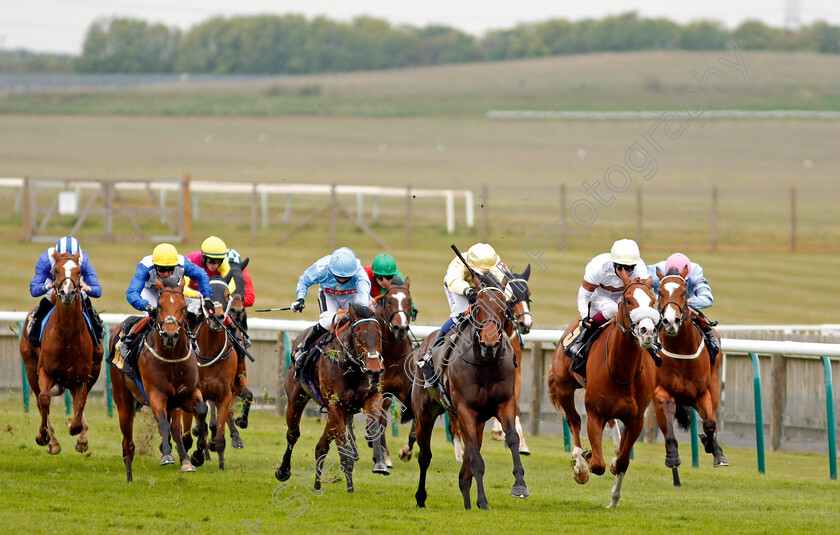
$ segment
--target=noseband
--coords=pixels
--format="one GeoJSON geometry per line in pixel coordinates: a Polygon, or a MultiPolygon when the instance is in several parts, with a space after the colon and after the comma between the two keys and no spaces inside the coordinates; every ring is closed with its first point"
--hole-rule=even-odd
{"type": "MultiPolygon", "coordinates": [[[[627,307],[624,301],[624,297],[632,286],[639,285],[649,289],[645,283],[637,281],[631,283],[627,286],[622,294],[620,308],[624,310],[623,318],[628,325],[629,326],[624,326],[617,316],[616,321],[616,325],[626,334],[631,334],[636,337],[638,325],[646,316],[641,318],[637,321],[633,322],[627,307]]],[[[654,309],[656,315],[656,319],[650,318],[653,322],[656,331],[658,331],[661,325],[661,316],[658,311],[654,309]]]]}
{"type": "MultiPolygon", "coordinates": [[[[164,333],[163,328],[166,325],[176,324],[179,330],[184,329],[184,320],[178,321],[171,315],[166,317],[163,322],[159,321],[158,317],[160,314],[159,307],[156,312],[156,316],[153,320],[153,326],[162,337],[164,333]]],[[[167,293],[174,293],[183,295],[183,291],[174,289],[169,289],[165,288],[160,290],[160,294],[167,293]]]]}
{"type": "MultiPolygon", "coordinates": [[[[344,355],[350,362],[352,364],[358,367],[363,373],[367,374],[368,372],[363,357],[354,358],[356,334],[355,327],[361,323],[368,322],[376,322],[378,327],[378,318],[363,318],[350,324],[350,344],[354,351],[350,351],[342,341],[339,335],[335,337],[344,355]]],[[[348,368],[341,365],[337,360],[330,359],[346,371],[348,368]]],[[[383,359],[380,352],[377,356],[381,364],[383,359]]],[[[365,355],[370,355],[370,352],[366,352],[365,355]]]]}
{"type": "Polygon", "coordinates": [[[81,283],[74,280],[72,276],[68,276],[64,277],[59,280],[57,275],[58,267],[58,263],[56,263],[51,272],[54,281],[58,281],[59,282],[54,282],[53,287],[58,294],[61,288],[65,281],[70,280],[73,286],[72,296],[74,300],[80,296],[81,283]]]}

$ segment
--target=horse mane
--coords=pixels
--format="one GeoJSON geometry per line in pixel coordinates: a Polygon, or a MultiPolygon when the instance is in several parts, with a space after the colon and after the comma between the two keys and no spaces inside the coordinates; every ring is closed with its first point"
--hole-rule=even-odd
{"type": "Polygon", "coordinates": [[[368,307],[360,304],[352,303],[351,302],[350,306],[355,313],[359,319],[374,318],[375,316],[374,312],[368,307]]]}
{"type": "Polygon", "coordinates": [[[165,287],[170,288],[177,288],[181,280],[173,275],[169,275],[171,276],[164,278],[160,278],[165,287]]]}
{"type": "Polygon", "coordinates": [[[679,275],[679,271],[674,267],[672,267],[668,269],[668,270],[665,274],[666,276],[675,275],[679,275]]]}
{"type": "Polygon", "coordinates": [[[502,288],[502,282],[497,279],[493,273],[488,270],[484,272],[480,275],[482,283],[486,286],[490,286],[500,288],[502,288]]]}
{"type": "Polygon", "coordinates": [[[405,283],[403,279],[399,277],[395,276],[391,279],[391,284],[394,286],[403,286],[405,283]]]}

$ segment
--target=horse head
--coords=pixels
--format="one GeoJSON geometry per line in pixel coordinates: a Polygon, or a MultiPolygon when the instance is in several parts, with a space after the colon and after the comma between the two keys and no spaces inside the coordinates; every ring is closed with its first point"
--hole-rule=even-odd
{"type": "Polygon", "coordinates": [[[505,323],[509,318],[507,298],[505,288],[508,282],[506,278],[501,281],[497,280],[493,274],[488,271],[482,274],[477,290],[477,297],[470,316],[475,326],[480,350],[482,358],[489,359],[497,356],[502,346],[503,334],[505,323]]]}
{"type": "Polygon", "coordinates": [[[226,282],[234,281],[235,287],[233,291],[228,298],[228,313],[232,319],[242,326],[245,320],[246,315],[244,303],[245,295],[245,280],[243,272],[249,262],[249,258],[245,258],[241,263],[229,261],[230,271],[225,277],[226,282]]]}
{"type": "Polygon", "coordinates": [[[72,255],[68,253],[61,254],[56,251],[53,254],[54,264],[52,271],[52,275],[57,301],[61,302],[64,306],[70,306],[81,293],[81,276],[80,255],[79,251],[72,255]]]}
{"type": "Polygon", "coordinates": [[[660,313],[652,306],[655,302],[655,296],[652,290],[652,280],[648,278],[644,280],[638,278],[630,279],[623,270],[619,270],[618,274],[625,286],[619,306],[616,322],[623,332],[633,334],[641,347],[647,349],[653,344],[657,337],[660,320],[660,313]]]}
{"type": "Polygon", "coordinates": [[[660,281],[659,290],[659,311],[662,317],[663,329],[668,336],[676,336],[688,311],[686,279],[689,269],[686,265],[679,274],[675,268],[671,268],[664,276],[659,267],[655,270],[660,281]]]}
{"type": "Polygon", "coordinates": [[[521,274],[511,273],[512,277],[509,278],[509,284],[513,292],[513,299],[511,303],[511,307],[516,319],[519,330],[522,334],[528,334],[532,326],[532,318],[530,310],[531,294],[528,284],[528,280],[530,275],[530,263],[521,274]]]}
{"type": "Polygon", "coordinates": [[[212,298],[214,308],[214,312],[211,316],[207,310],[203,309],[206,319],[211,330],[218,331],[222,330],[227,316],[232,304],[230,299],[229,282],[229,277],[223,278],[217,275],[210,279],[210,286],[213,293],[212,298]]]}
{"type": "Polygon", "coordinates": [[[367,307],[362,305],[350,304],[349,313],[351,323],[350,327],[351,349],[353,353],[349,358],[357,357],[356,363],[364,374],[370,377],[374,384],[378,383],[384,370],[381,352],[381,332],[378,321],[373,312],[367,307]]]}
{"type": "Polygon", "coordinates": [[[396,340],[402,341],[408,339],[408,331],[411,319],[412,311],[412,298],[409,290],[410,286],[410,279],[403,280],[395,276],[391,282],[392,284],[378,300],[377,315],[388,328],[396,340]]]}
{"type": "Polygon", "coordinates": [[[159,290],[159,294],[156,315],[152,320],[154,326],[167,349],[173,349],[179,341],[184,324],[184,318],[186,310],[186,303],[183,291],[185,281],[182,277],[180,281],[174,277],[170,276],[165,279],[155,278],[155,284],[159,290]]]}

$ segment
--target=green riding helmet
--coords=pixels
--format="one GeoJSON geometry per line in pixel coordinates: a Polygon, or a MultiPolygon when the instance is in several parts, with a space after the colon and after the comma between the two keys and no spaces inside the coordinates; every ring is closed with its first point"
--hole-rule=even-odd
{"type": "Polygon", "coordinates": [[[374,275],[387,276],[395,276],[398,272],[395,260],[390,254],[380,254],[373,259],[372,268],[374,275]]]}

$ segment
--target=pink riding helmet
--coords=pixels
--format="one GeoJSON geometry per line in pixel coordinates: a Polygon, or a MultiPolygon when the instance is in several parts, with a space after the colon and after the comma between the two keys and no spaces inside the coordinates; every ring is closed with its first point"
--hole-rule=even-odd
{"type": "Polygon", "coordinates": [[[667,258],[665,266],[665,272],[667,273],[673,267],[679,274],[683,269],[683,268],[688,267],[689,275],[691,270],[690,260],[687,256],[681,253],[675,253],[667,258]]]}

